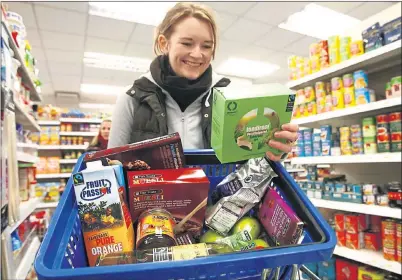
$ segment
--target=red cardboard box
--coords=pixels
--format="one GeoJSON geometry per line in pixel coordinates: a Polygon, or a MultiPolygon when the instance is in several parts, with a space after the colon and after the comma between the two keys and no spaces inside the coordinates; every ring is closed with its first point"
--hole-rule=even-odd
{"type": "Polygon", "coordinates": [[[357,280],[358,278],[358,265],[351,262],[346,261],[342,259],[337,258],[336,261],[336,279],[349,280],[357,280]]]}
{"type": "MultiPolygon", "coordinates": [[[[208,198],[208,195],[210,183],[203,170],[199,168],[181,168],[183,169],[165,170],[127,171],[128,183],[128,199],[130,211],[134,223],[143,211],[155,208],[161,208],[170,212],[177,223],[179,222],[205,200],[208,198]]],[[[187,232],[191,232],[192,236],[198,236],[201,232],[205,217],[206,206],[197,211],[194,215],[184,226],[187,232]]]]}
{"type": "Polygon", "coordinates": [[[346,232],[344,231],[336,231],[337,243],[337,245],[342,246],[346,246],[346,232]]]}
{"type": "Polygon", "coordinates": [[[365,232],[364,235],[364,247],[367,249],[375,251],[379,251],[381,248],[381,233],[375,232],[365,232]]]}
{"type": "Polygon", "coordinates": [[[382,218],[380,216],[370,215],[370,228],[372,232],[376,232],[380,233],[381,231],[381,226],[382,218]]]}
{"type": "Polygon", "coordinates": [[[335,223],[335,230],[338,231],[345,231],[345,214],[339,213],[338,213],[334,215],[335,223]]]}
{"type": "Polygon", "coordinates": [[[362,249],[364,245],[364,233],[350,233],[346,232],[346,247],[357,250],[358,249],[362,249]]]}
{"type": "Polygon", "coordinates": [[[364,231],[368,229],[368,217],[364,214],[352,214],[348,215],[345,215],[345,228],[346,232],[354,234],[360,232],[364,231]]]}

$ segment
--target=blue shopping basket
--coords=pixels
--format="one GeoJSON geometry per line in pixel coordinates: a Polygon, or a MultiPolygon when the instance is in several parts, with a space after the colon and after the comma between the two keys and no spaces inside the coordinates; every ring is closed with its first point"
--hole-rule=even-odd
{"type": "MultiPolygon", "coordinates": [[[[132,264],[101,267],[88,267],[78,210],[71,179],[69,179],[64,192],[56,209],[35,260],[34,265],[39,280],[51,280],[55,279],[72,280],[126,279],[141,280],[185,280],[212,279],[216,280],[227,279],[272,279],[273,275],[266,272],[278,267],[282,267],[280,279],[288,279],[290,265],[312,263],[330,259],[336,244],[336,238],[333,231],[318,211],[284,168],[280,162],[269,162],[278,176],[275,180],[275,184],[280,188],[281,194],[292,206],[300,218],[305,222],[306,236],[302,244],[298,245],[276,247],[260,250],[221,255],[217,255],[191,260],[167,262],[132,264]]],[[[211,182],[211,191],[227,175],[236,169],[236,163],[220,164],[212,150],[185,151],[187,165],[202,167],[211,182]]],[[[74,168],[74,173],[84,169],[83,154],[78,161],[74,168]]]]}

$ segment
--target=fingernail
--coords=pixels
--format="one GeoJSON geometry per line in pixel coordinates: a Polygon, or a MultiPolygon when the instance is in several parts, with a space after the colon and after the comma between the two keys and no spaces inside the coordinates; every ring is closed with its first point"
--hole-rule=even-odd
{"type": "Polygon", "coordinates": [[[279,137],[280,133],[279,135],[279,132],[276,132],[274,135],[274,137],[279,137]]]}
{"type": "Polygon", "coordinates": [[[282,130],[286,130],[287,128],[287,124],[284,124],[281,126],[282,130]]]}

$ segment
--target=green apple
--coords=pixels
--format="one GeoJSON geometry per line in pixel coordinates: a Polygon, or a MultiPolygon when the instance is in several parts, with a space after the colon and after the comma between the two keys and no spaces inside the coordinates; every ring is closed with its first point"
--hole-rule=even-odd
{"type": "Polygon", "coordinates": [[[265,240],[261,239],[256,239],[254,240],[253,240],[255,244],[255,248],[253,249],[259,249],[268,248],[269,246],[269,245],[265,240]]]}
{"type": "Polygon", "coordinates": [[[209,230],[203,234],[200,239],[200,242],[203,243],[214,243],[218,240],[223,238],[225,238],[212,230],[209,230]]]}
{"type": "Polygon", "coordinates": [[[251,239],[257,239],[259,236],[261,231],[261,227],[259,222],[256,218],[250,217],[243,217],[234,225],[231,231],[231,234],[233,234],[247,230],[251,236],[251,239]]]}

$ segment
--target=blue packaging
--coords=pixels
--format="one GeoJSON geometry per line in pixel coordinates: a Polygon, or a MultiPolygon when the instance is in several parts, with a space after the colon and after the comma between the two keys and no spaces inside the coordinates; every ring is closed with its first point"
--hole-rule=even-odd
{"type": "Polygon", "coordinates": [[[306,157],[310,157],[313,156],[313,146],[312,142],[305,142],[304,145],[304,154],[306,157]]]}
{"type": "Polygon", "coordinates": [[[328,140],[326,140],[321,142],[321,155],[324,156],[330,156],[331,154],[332,141],[328,140]]]}
{"type": "Polygon", "coordinates": [[[314,165],[310,165],[306,167],[307,171],[307,179],[311,181],[316,181],[317,179],[317,167],[314,165]]]}
{"type": "Polygon", "coordinates": [[[382,30],[384,37],[384,41],[385,45],[386,45],[399,40],[401,39],[401,17],[399,17],[383,25],[382,30]]]}
{"type": "Polygon", "coordinates": [[[324,184],[324,190],[328,192],[334,192],[335,190],[335,186],[333,182],[328,182],[324,184]]]}
{"type": "Polygon", "coordinates": [[[338,193],[345,193],[346,191],[346,184],[342,183],[336,183],[335,186],[335,192],[338,193]]]}
{"type": "Polygon", "coordinates": [[[298,136],[297,140],[297,144],[304,144],[304,135],[302,130],[299,130],[297,133],[297,138],[298,136]]]}
{"type": "MultiPolygon", "coordinates": [[[[366,88],[368,87],[368,76],[366,71],[362,70],[358,70],[353,73],[354,86],[355,90],[366,88]]],[[[356,100],[357,104],[361,104],[357,102],[359,101],[357,100],[356,100]]]]}
{"type": "Polygon", "coordinates": [[[329,141],[331,140],[332,132],[332,126],[330,125],[322,125],[320,128],[321,131],[320,136],[321,141],[329,141]]]}
{"type": "Polygon", "coordinates": [[[355,194],[361,194],[363,193],[363,189],[362,185],[356,184],[355,183],[352,187],[352,192],[355,194]]]}
{"type": "Polygon", "coordinates": [[[338,193],[334,192],[332,195],[332,200],[337,201],[342,201],[342,202],[344,201],[343,194],[344,193],[338,193]]]}
{"type": "Polygon", "coordinates": [[[313,137],[313,143],[318,142],[322,141],[321,140],[321,132],[314,132],[313,137]]]}
{"type": "Polygon", "coordinates": [[[314,142],[313,143],[313,156],[321,156],[321,152],[322,146],[321,148],[321,143],[320,141],[316,141],[314,142]]]}
{"type": "Polygon", "coordinates": [[[303,131],[303,138],[305,143],[308,142],[312,143],[313,128],[312,130],[312,128],[308,128],[301,131],[303,131]]]}
{"type": "Polygon", "coordinates": [[[323,193],[323,197],[322,198],[326,200],[333,200],[333,193],[328,191],[324,191],[323,193]]]}
{"type": "Polygon", "coordinates": [[[300,144],[298,143],[295,148],[295,153],[297,157],[304,157],[305,155],[304,144],[300,144]]]}
{"type": "Polygon", "coordinates": [[[353,191],[353,185],[351,184],[346,184],[346,192],[348,193],[352,193],[353,191]]]}
{"type": "Polygon", "coordinates": [[[315,184],[315,189],[318,190],[324,190],[324,184],[325,183],[316,181],[315,184]]]}
{"type": "Polygon", "coordinates": [[[306,181],[305,184],[307,190],[314,190],[315,186],[314,182],[312,181],[306,181]]]}

